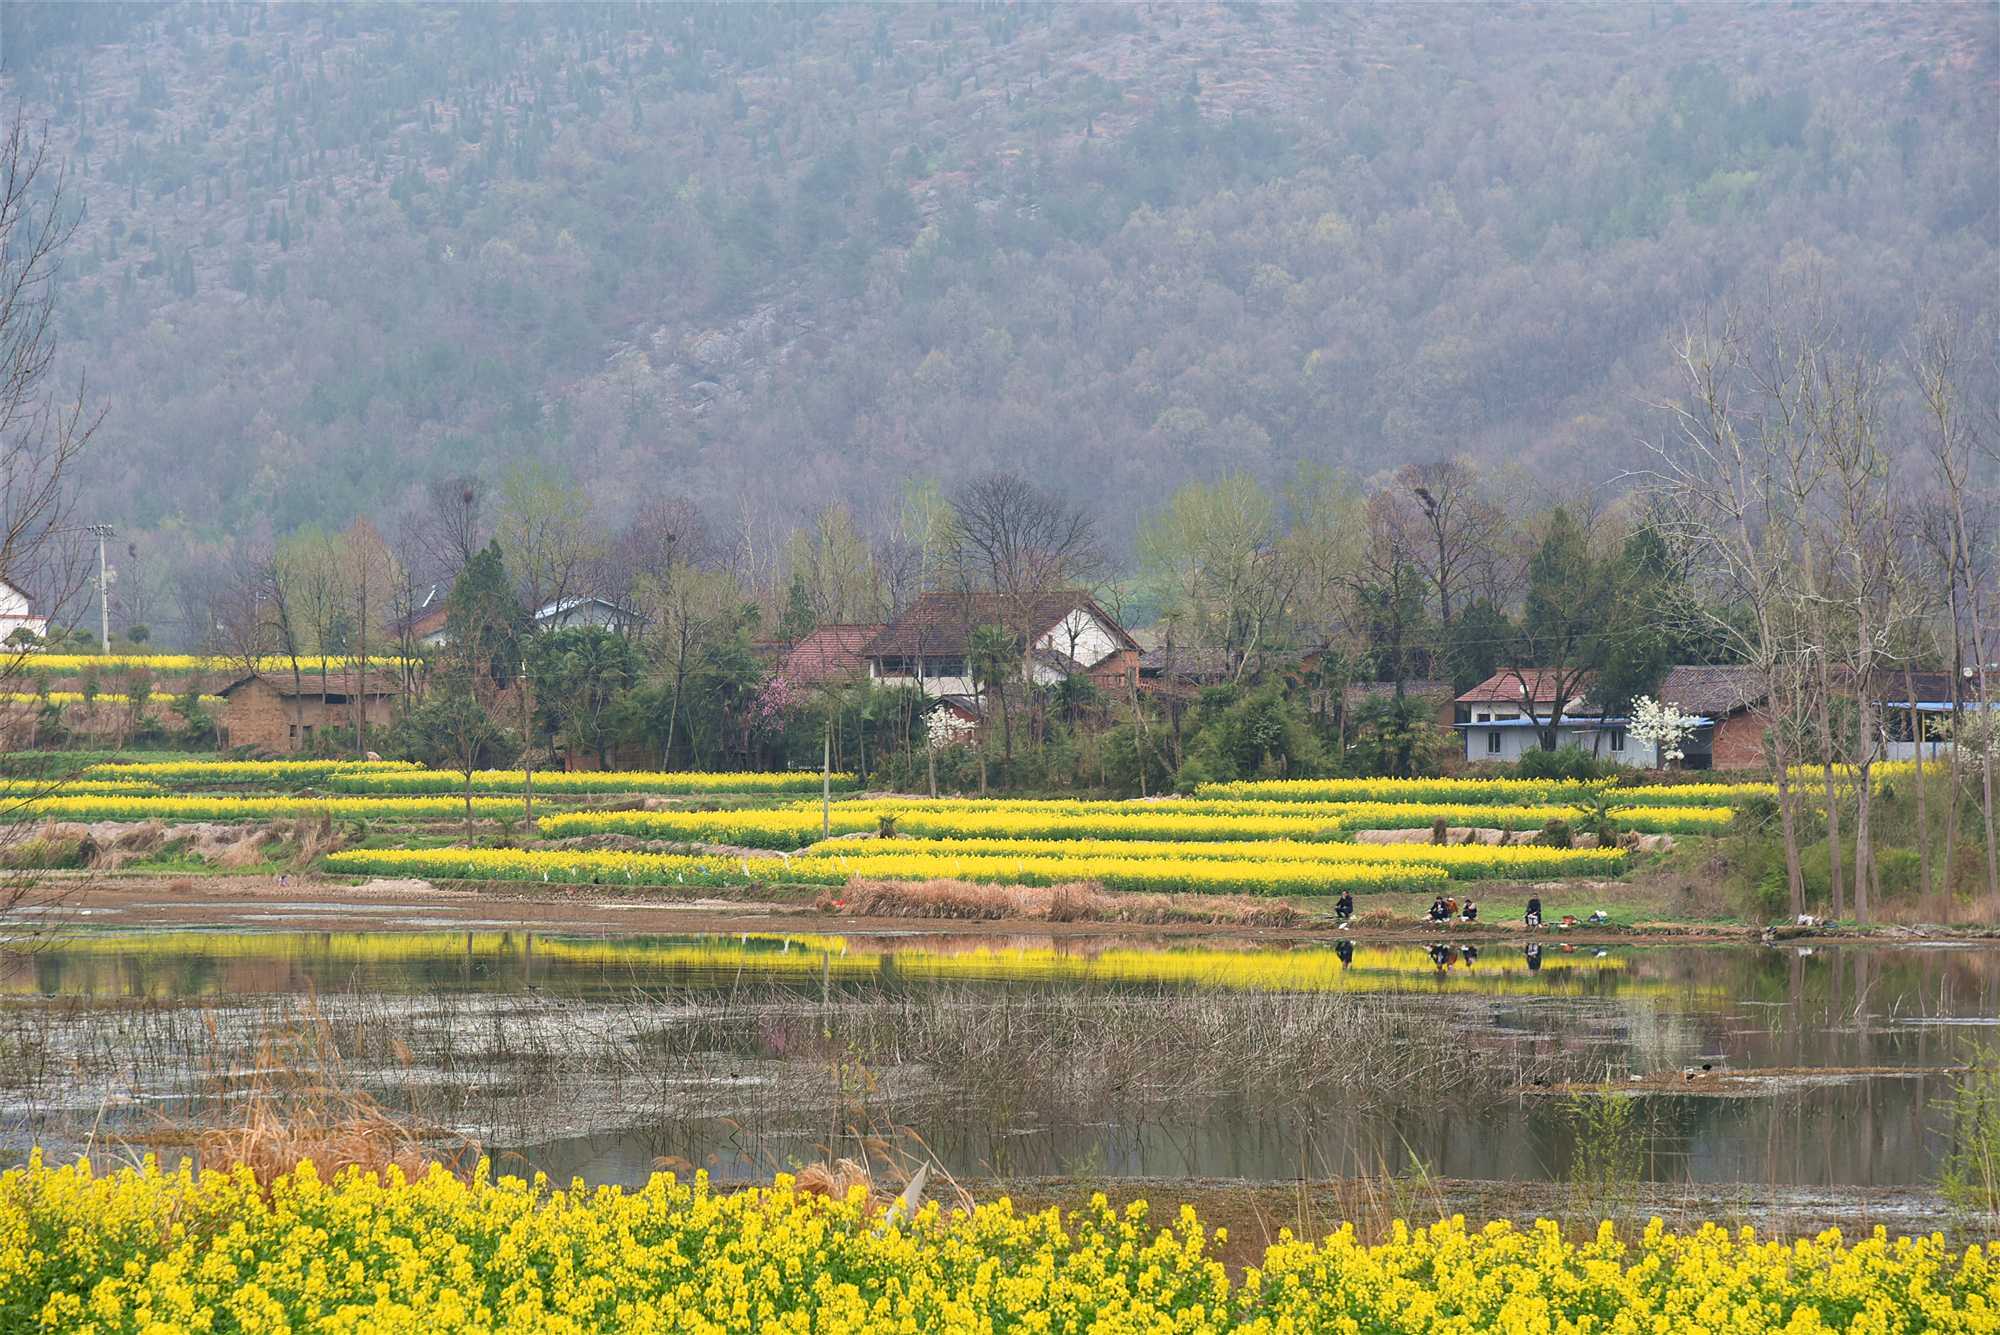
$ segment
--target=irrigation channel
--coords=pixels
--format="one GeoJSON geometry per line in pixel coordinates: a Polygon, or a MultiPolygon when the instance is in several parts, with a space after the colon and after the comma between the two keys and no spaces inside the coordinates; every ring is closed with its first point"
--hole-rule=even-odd
{"type": "Polygon", "coordinates": [[[2000,1042],[2000,949],[1984,946],[1638,946],[1488,945],[1471,958],[1455,946],[1024,937],[770,935],[631,937],[481,931],[76,931],[34,952],[0,955],[0,1162],[19,1161],[37,1142],[54,1154],[176,1156],[248,1091],[274,1078],[360,1088],[450,1137],[474,1138],[502,1169],[633,1185],[663,1166],[746,1182],[825,1155],[930,1154],[956,1178],[976,1183],[1240,1183],[1248,1189],[1341,1177],[1424,1184],[1472,1210],[1533,1216],[1561,1193],[1593,1184],[1592,1210],[1681,1213],[1803,1233],[1828,1224],[1950,1227],[1934,1185],[1950,1142],[1957,1071],[2000,1042]]]}

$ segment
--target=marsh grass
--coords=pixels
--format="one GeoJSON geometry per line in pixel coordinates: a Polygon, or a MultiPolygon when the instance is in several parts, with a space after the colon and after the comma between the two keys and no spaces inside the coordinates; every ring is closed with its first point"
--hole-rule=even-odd
{"type": "Polygon", "coordinates": [[[1951,1146],[1940,1173],[1939,1188],[1945,1199],[1957,1208],[2000,1219],[2000,1053],[1989,1049],[1965,1072],[1946,1106],[1951,1123],[1951,1146]]]}
{"type": "Polygon", "coordinates": [[[1043,887],[981,884],[947,880],[912,882],[857,880],[821,892],[815,905],[820,911],[848,916],[972,920],[1020,919],[1055,922],[1099,922],[1150,925],[1174,923],[1272,927],[1303,925],[1309,918],[1286,901],[1255,897],[1108,892],[1094,883],[1069,883],[1043,887]]]}

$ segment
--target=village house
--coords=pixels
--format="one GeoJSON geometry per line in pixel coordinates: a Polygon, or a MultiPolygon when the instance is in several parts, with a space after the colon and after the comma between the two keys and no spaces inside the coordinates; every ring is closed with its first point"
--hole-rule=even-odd
{"type": "MultiPolygon", "coordinates": [[[[644,625],[644,618],[629,609],[596,596],[571,596],[552,601],[537,609],[533,617],[534,629],[541,631],[593,627],[627,635],[644,625]]],[[[442,585],[433,584],[422,601],[409,615],[390,625],[391,637],[405,639],[418,648],[437,648],[450,641],[447,626],[447,592],[442,585]]]]}
{"type": "Polygon", "coordinates": [[[1764,745],[1770,722],[1767,706],[1767,691],[1760,674],[1747,665],[1678,665],[1669,670],[1658,692],[1660,702],[1701,721],[1694,732],[1682,745],[1681,768],[1692,770],[1748,770],[1764,768],[1770,763],[1764,745]]]}
{"type": "Polygon", "coordinates": [[[869,678],[869,666],[863,652],[870,641],[885,628],[882,623],[823,624],[791,644],[778,643],[771,646],[772,674],[794,687],[838,686],[869,678]]]}
{"type": "Polygon", "coordinates": [[[18,645],[31,634],[37,642],[47,637],[48,625],[46,617],[34,614],[29,596],[10,582],[0,578],[0,644],[18,645]]]}
{"type": "Polygon", "coordinates": [[[1068,589],[1016,597],[989,593],[929,593],[919,596],[905,612],[874,635],[861,650],[871,680],[886,686],[915,685],[930,696],[977,701],[981,692],[969,657],[973,635],[984,626],[1002,626],[1027,637],[1023,676],[1037,685],[1055,685],[1070,677],[1083,676],[1104,691],[1124,692],[1136,687],[1141,651],[1135,639],[1088,594],[1068,589]]]}
{"type": "MultiPolygon", "coordinates": [[[[1923,760],[1941,759],[1953,750],[1953,719],[1964,714],[1976,714],[1980,709],[2000,707],[2000,702],[1980,703],[1976,671],[1967,668],[1955,682],[1950,671],[1887,672],[1880,677],[1873,695],[1885,738],[1885,758],[1902,762],[1916,759],[1920,744],[1923,760]]],[[[1989,691],[2000,678],[2000,674],[1988,670],[1989,691]]]]}
{"type": "Polygon", "coordinates": [[[538,608],[533,615],[535,629],[541,631],[587,628],[608,630],[620,635],[628,635],[643,626],[644,618],[634,611],[594,595],[561,597],[538,608]]]}
{"type": "Polygon", "coordinates": [[[327,732],[352,734],[358,709],[368,728],[389,726],[404,688],[395,675],[373,672],[301,673],[296,680],[288,671],[241,675],[219,690],[224,702],[218,722],[223,747],[250,747],[279,754],[308,749],[327,732]]]}
{"type": "MultiPolygon", "coordinates": [[[[1555,672],[1529,668],[1503,670],[1456,698],[1457,728],[1463,733],[1465,760],[1517,763],[1526,752],[1541,749],[1541,728],[1551,716],[1562,684],[1555,672]]],[[[1649,767],[1658,763],[1654,748],[1628,736],[1628,718],[1603,714],[1587,703],[1592,680],[1587,676],[1571,683],[1574,697],[1561,701],[1564,713],[1556,729],[1557,747],[1576,746],[1598,758],[1631,767],[1649,767]]]]}

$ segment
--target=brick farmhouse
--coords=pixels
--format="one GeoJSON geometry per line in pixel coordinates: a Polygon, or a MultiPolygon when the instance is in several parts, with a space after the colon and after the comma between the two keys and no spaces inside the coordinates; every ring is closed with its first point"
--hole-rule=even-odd
{"type": "Polygon", "coordinates": [[[368,728],[385,728],[393,721],[395,709],[405,690],[396,676],[377,672],[317,674],[305,673],[295,682],[290,673],[254,673],[238,677],[220,689],[224,703],[218,723],[224,747],[246,746],[280,754],[309,748],[327,731],[352,731],[358,712],[368,728]]]}

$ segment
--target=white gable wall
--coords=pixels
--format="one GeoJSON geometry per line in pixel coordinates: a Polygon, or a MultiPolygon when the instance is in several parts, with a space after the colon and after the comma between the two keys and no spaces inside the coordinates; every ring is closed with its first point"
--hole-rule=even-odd
{"type": "Polygon", "coordinates": [[[1116,652],[1122,645],[1107,626],[1083,608],[1075,608],[1036,642],[1036,648],[1049,649],[1070,656],[1085,667],[1093,667],[1116,652]]]}

